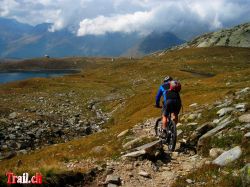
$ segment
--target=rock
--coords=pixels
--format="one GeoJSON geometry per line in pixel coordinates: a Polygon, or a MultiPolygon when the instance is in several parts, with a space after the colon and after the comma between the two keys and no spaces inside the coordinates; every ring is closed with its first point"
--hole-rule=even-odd
{"type": "Polygon", "coordinates": [[[236,104],[235,107],[236,109],[242,112],[245,112],[247,108],[247,103],[238,103],[240,104],[236,104]]]}
{"type": "Polygon", "coordinates": [[[242,183],[243,187],[246,187],[250,186],[250,163],[246,164],[241,170],[241,175],[242,183]]]}
{"type": "Polygon", "coordinates": [[[212,123],[217,124],[220,122],[220,119],[214,119],[212,123]]]}
{"type": "Polygon", "coordinates": [[[249,129],[250,129],[250,122],[248,125],[247,123],[244,127],[244,128],[249,129]]]}
{"type": "Polygon", "coordinates": [[[198,150],[199,148],[199,147],[203,145],[203,141],[208,138],[209,138],[217,133],[228,126],[229,125],[234,121],[236,120],[234,119],[233,119],[229,121],[227,121],[231,118],[229,117],[227,118],[221,122],[218,126],[209,131],[205,134],[200,137],[198,141],[198,150]]]}
{"type": "Polygon", "coordinates": [[[196,103],[192,103],[194,104],[189,105],[189,107],[195,107],[199,105],[196,103]]]}
{"type": "Polygon", "coordinates": [[[129,153],[123,156],[124,157],[138,157],[143,155],[147,155],[155,157],[157,154],[157,153],[162,151],[163,146],[161,142],[161,140],[157,140],[157,141],[152,142],[139,147],[135,148],[136,151],[131,153],[129,153]]]}
{"type": "Polygon", "coordinates": [[[236,91],[236,95],[239,95],[244,94],[249,92],[250,88],[248,87],[245,88],[237,92],[236,91]]]}
{"type": "Polygon", "coordinates": [[[178,130],[177,131],[177,136],[179,136],[184,132],[180,129],[178,130]]]}
{"type": "Polygon", "coordinates": [[[182,123],[177,123],[177,125],[175,126],[179,127],[183,125],[182,123]]]}
{"type": "Polygon", "coordinates": [[[188,123],[187,126],[194,126],[198,125],[198,123],[188,123]]]}
{"type": "Polygon", "coordinates": [[[188,121],[192,121],[198,118],[199,114],[195,113],[194,114],[190,114],[187,119],[188,121]]]}
{"type": "Polygon", "coordinates": [[[150,143],[145,144],[139,147],[135,148],[135,150],[145,150],[147,154],[151,155],[155,155],[155,152],[161,150],[162,150],[163,146],[161,140],[158,140],[154,141],[150,143]]]}
{"type": "Polygon", "coordinates": [[[186,181],[188,184],[192,184],[194,182],[190,179],[186,179],[186,181]]]}
{"type": "Polygon", "coordinates": [[[236,110],[232,107],[226,107],[228,108],[223,108],[218,111],[217,110],[217,114],[219,115],[219,117],[225,116],[223,115],[229,114],[233,111],[236,110]]]}
{"type": "Polygon", "coordinates": [[[171,158],[176,159],[178,157],[179,153],[177,152],[172,152],[171,154],[171,158]]]}
{"type": "Polygon", "coordinates": [[[190,137],[187,142],[191,143],[192,145],[196,145],[198,141],[199,138],[213,128],[213,125],[210,123],[205,123],[199,127],[194,131],[190,137]]]}
{"type": "Polygon", "coordinates": [[[140,171],[139,174],[141,176],[145,177],[146,178],[150,178],[150,174],[144,171],[140,171]]]}
{"type": "Polygon", "coordinates": [[[224,150],[220,148],[212,148],[211,150],[210,148],[209,155],[210,157],[215,158],[217,157],[224,152],[224,150]]]}
{"type": "Polygon", "coordinates": [[[93,148],[92,147],[91,153],[95,153],[99,154],[103,152],[105,148],[104,146],[97,146],[93,148]]]}
{"type": "Polygon", "coordinates": [[[7,152],[4,156],[3,159],[10,159],[16,156],[18,154],[14,151],[9,151],[11,152],[7,152]]]}
{"type": "Polygon", "coordinates": [[[9,119],[15,119],[17,117],[17,113],[15,112],[13,112],[9,114],[9,119]]]}
{"type": "Polygon", "coordinates": [[[206,165],[210,165],[211,163],[211,161],[210,160],[206,160],[205,163],[206,165]]]}
{"type": "Polygon", "coordinates": [[[245,122],[246,123],[250,123],[250,114],[243,114],[245,115],[241,115],[239,118],[239,121],[243,123],[245,122]]]}
{"type": "Polygon", "coordinates": [[[118,187],[118,185],[110,183],[106,186],[109,187],[118,187]]]}
{"type": "Polygon", "coordinates": [[[119,176],[115,175],[107,175],[105,182],[106,184],[110,183],[120,185],[121,181],[119,176]]]}
{"type": "Polygon", "coordinates": [[[224,166],[231,162],[235,161],[236,160],[241,156],[242,152],[241,148],[239,147],[241,146],[237,146],[233,148],[228,151],[227,151],[223,153],[212,162],[212,163],[220,166],[224,166]]]}
{"type": "Polygon", "coordinates": [[[129,132],[129,129],[125,130],[118,135],[117,138],[121,137],[125,135],[129,132]]]}
{"type": "Polygon", "coordinates": [[[23,149],[23,150],[18,151],[17,153],[20,154],[27,154],[28,152],[28,151],[23,149]]]}
{"type": "Polygon", "coordinates": [[[133,147],[133,145],[134,145],[142,141],[143,138],[145,138],[145,136],[140,136],[142,137],[139,137],[135,139],[130,141],[123,145],[123,148],[127,149],[133,147]]]}
{"type": "Polygon", "coordinates": [[[218,126],[209,131],[200,137],[198,141],[197,148],[197,149],[199,153],[202,149],[202,146],[205,144],[206,140],[210,138],[219,132],[223,129],[230,125],[234,120],[235,122],[235,119],[229,120],[231,118],[229,117],[227,118],[221,122],[218,126]]]}
{"type": "Polygon", "coordinates": [[[146,151],[145,150],[142,150],[138,151],[132,152],[122,156],[123,157],[128,157],[135,158],[146,154],[146,151]]]}
{"type": "Polygon", "coordinates": [[[250,132],[249,132],[245,134],[244,137],[249,138],[250,138],[250,132]]]}

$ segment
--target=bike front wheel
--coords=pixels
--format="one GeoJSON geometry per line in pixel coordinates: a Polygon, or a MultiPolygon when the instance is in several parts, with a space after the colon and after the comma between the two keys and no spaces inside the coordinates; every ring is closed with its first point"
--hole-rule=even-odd
{"type": "Polygon", "coordinates": [[[158,138],[161,134],[162,132],[162,118],[158,118],[155,124],[154,131],[155,129],[155,134],[158,138]]]}
{"type": "Polygon", "coordinates": [[[168,138],[167,143],[168,141],[168,147],[169,151],[173,152],[175,149],[177,138],[177,132],[175,123],[171,120],[168,125],[168,138]]]}

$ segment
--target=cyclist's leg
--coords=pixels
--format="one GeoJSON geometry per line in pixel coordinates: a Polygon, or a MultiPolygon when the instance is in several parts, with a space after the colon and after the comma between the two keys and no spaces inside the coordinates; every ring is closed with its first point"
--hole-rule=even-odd
{"type": "Polygon", "coordinates": [[[181,109],[181,101],[180,100],[176,100],[173,104],[173,110],[171,114],[171,118],[175,123],[176,125],[178,122],[178,116],[181,109]]]}
{"type": "Polygon", "coordinates": [[[171,117],[172,119],[175,123],[176,125],[178,122],[178,114],[179,113],[175,112],[171,114],[171,117]]]}
{"type": "Polygon", "coordinates": [[[163,113],[162,118],[162,129],[164,129],[164,131],[167,127],[168,119],[163,113]]]}
{"type": "Polygon", "coordinates": [[[168,121],[168,117],[167,117],[169,114],[168,110],[168,106],[166,102],[166,106],[164,103],[162,110],[162,129],[166,130],[167,128],[168,121]]]}

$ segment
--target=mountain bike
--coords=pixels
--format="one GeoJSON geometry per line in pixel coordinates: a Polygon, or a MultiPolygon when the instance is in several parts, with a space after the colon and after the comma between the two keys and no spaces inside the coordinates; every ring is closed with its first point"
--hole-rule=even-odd
{"type": "Polygon", "coordinates": [[[161,138],[163,143],[168,144],[168,150],[172,152],[175,150],[176,143],[177,137],[177,133],[176,126],[175,122],[171,119],[171,114],[170,114],[166,117],[168,117],[167,132],[167,137],[164,139],[163,139],[159,136],[161,135],[163,131],[162,126],[162,118],[158,118],[155,124],[155,128],[154,126],[156,136],[157,136],[161,138]]]}

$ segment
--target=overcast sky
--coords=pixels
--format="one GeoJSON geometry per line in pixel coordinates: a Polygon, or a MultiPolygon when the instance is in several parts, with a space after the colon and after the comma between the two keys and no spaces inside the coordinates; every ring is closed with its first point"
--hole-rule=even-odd
{"type": "Polygon", "coordinates": [[[250,21],[250,0],[0,0],[0,17],[13,18],[20,22],[27,23],[33,25],[46,22],[53,24],[50,29],[51,32],[65,28],[68,28],[78,36],[82,36],[88,34],[104,34],[108,32],[138,32],[142,34],[147,34],[153,31],[170,31],[185,39],[188,39],[196,34],[212,31],[223,28],[250,21]]]}

